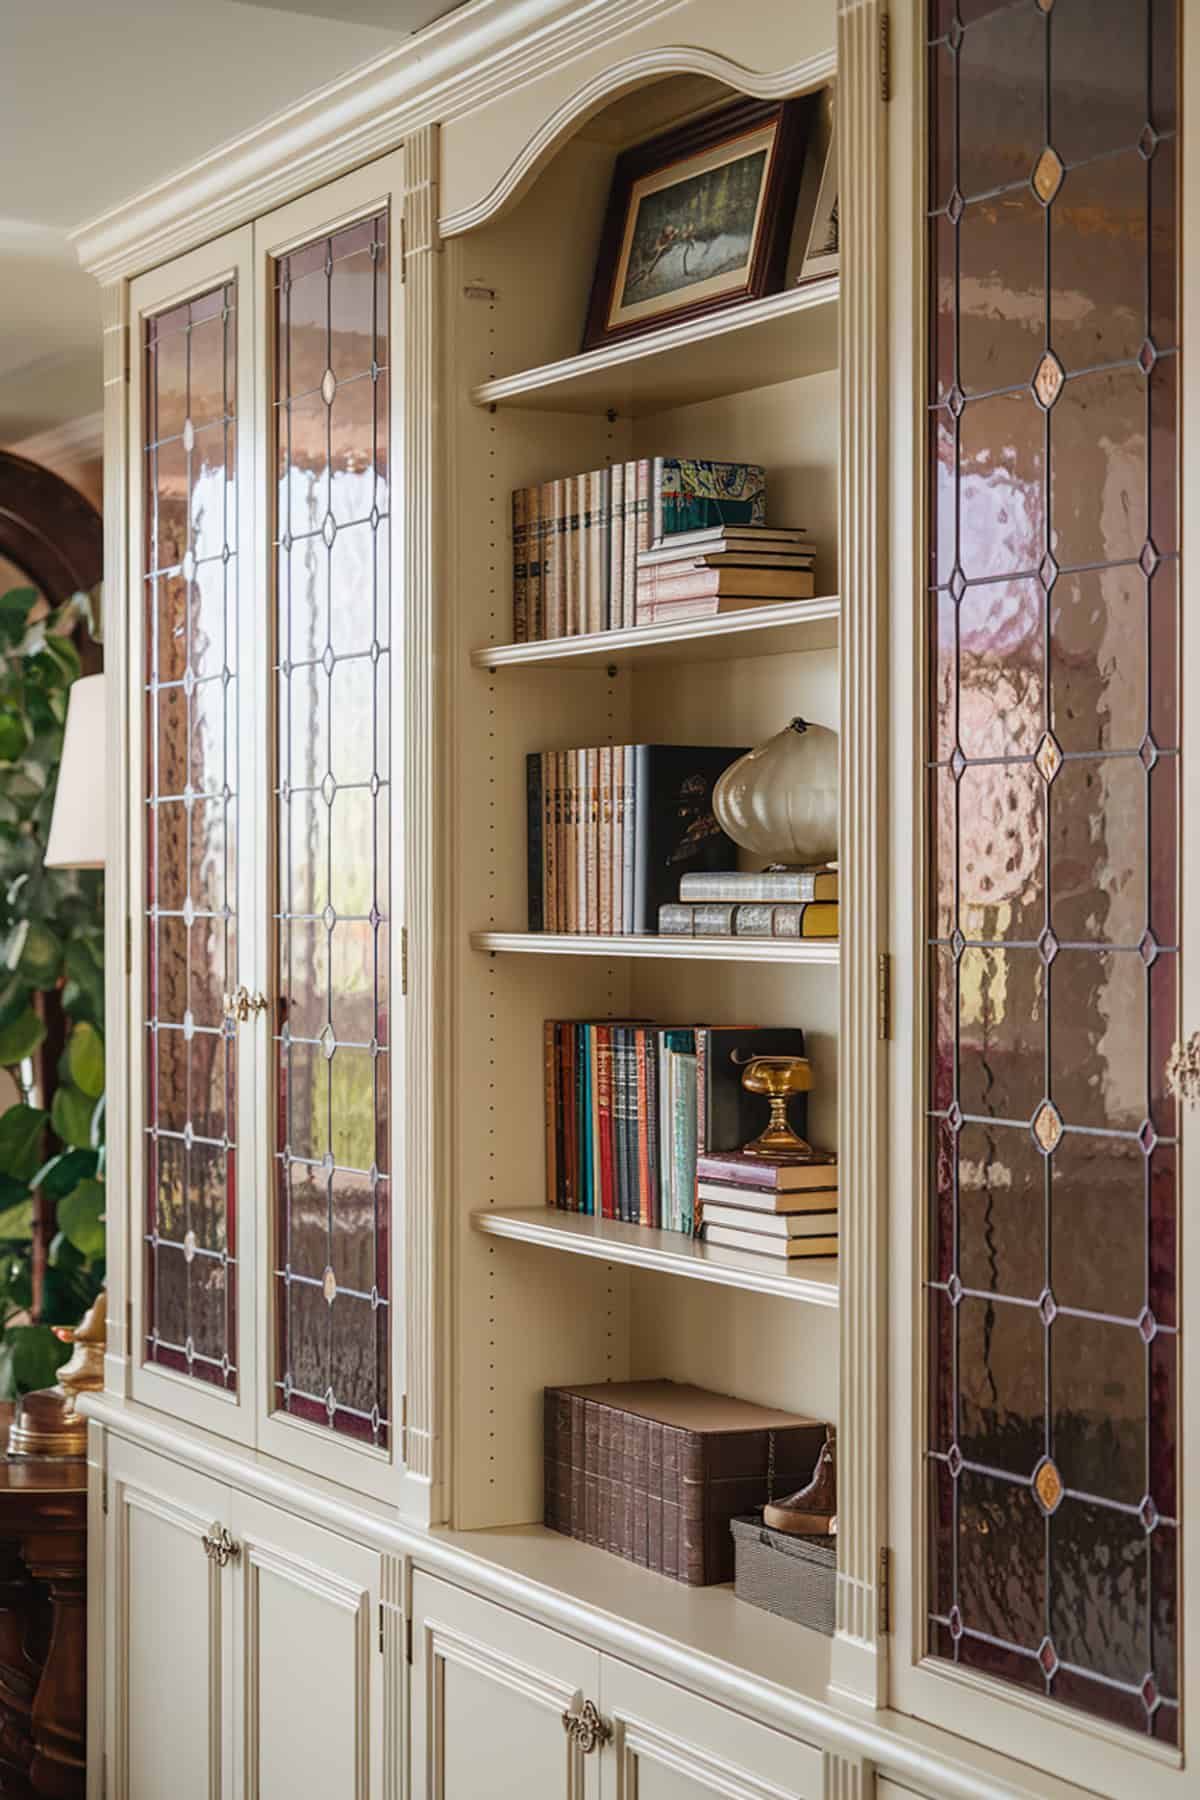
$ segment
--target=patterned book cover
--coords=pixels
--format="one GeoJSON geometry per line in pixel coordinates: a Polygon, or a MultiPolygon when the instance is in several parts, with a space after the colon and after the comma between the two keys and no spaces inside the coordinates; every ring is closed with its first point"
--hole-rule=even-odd
{"type": "Polygon", "coordinates": [[[689,871],[731,869],[736,866],[736,847],[717,824],[712,805],[713,790],[722,772],[746,752],[737,747],[640,744],[634,747],[634,932],[656,932],[660,906],[676,899],[680,877],[689,871]]]}
{"type": "Polygon", "coordinates": [[[760,466],[741,463],[662,457],[653,459],[652,480],[652,536],[655,541],[677,532],[695,530],[715,525],[764,525],[766,521],[766,471],[760,466]]]}

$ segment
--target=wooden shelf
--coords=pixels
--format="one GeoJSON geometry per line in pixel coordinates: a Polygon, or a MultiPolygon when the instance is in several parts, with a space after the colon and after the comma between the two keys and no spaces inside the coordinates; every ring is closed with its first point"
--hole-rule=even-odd
{"type": "Polygon", "coordinates": [[[600,957],[667,958],[676,960],[758,962],[835,966],[840,956],[837,939],[794,940],[740,937],[699,938],[625,934],[616,935],[478,931],[470,934],[471,947],[484,952],[548,955],[576,955],[600,957]]]}
{"type": "Polygon", "coordinates": [[[838,280],[834,277],[609,345],[562,360],[488,381],[471,392],[478,406],[512,406],[537,410],[642,416],[835,368],[837,364],[838,280]]]}
{"type": "Polygon", "coordinates": [[[471,664],[491,671],[507,667],[627,669],[669,662],[698,662],[773,655],[779,652],[816,650],[837,647],[840,600],[836,595],[767,604],[756,610],[722,615],[713,618],[644,626],[557,639],[482,647],[471,651],[471,664]]]}
{"type": "Polygon", "coordinates": [[[802,1265],[707,1244],[679,1233],[542,1207],[526,1209],[476,1211],[471,1218],[480,1232],[558,1250],[828,1307],[838,1305],[838,1263],[836,1258],[806,1259],[802,1265]]]}

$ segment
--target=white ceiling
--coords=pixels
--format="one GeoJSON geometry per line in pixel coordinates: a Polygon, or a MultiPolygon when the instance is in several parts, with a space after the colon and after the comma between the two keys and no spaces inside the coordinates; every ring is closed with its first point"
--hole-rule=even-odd
{"type": "Polygon", "coordinates": [[[401,39],[454,7],[458,0],[183,0],[0,0],[0,166],[6,173],[0,196],[0,446],[97,410],[101,403],[99,303],[95,283],[79,270],[65,233],[162,179],[334,78],[395,46],[401,39]]]}

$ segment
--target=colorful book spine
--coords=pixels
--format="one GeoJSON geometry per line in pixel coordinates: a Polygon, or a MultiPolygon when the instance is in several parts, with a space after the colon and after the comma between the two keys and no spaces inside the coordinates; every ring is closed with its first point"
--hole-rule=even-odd
{"type": "Polygon", "coordinates": [[[529,551],[528,488],[519,488],[512,493],[512,557],[513,585],[512,592],[513,636],[514,642],[526,642],[529,636],[528,590],[529,586],[529,551]]]}
{"type": "Polygon", "coordinates": [[[619,629],[623,621],[623,600],[625,573],[624,531],[625,521],[625,464],[620,462],[612,465],[609,471],[609,525],[608,578],[606,596],[606,628],[619,629]]]}
{"type": "Polygon", "coordinates": [[[539,753],[530,753],[526,759],[528,915],[528,927],[531,932],[544,930],[546,925],[546,850],[544,834],[544,786],[546,757],[539,753]]]}
{"type": "Polygon", "coordinates": [[[528,634],[529,640],[539,640],[545,637],[545,623],[543,606],[542,577],[543,536],[541,518],[541,486],[535,485],[525,489],[526,539],[526,579],[528,634]]]}

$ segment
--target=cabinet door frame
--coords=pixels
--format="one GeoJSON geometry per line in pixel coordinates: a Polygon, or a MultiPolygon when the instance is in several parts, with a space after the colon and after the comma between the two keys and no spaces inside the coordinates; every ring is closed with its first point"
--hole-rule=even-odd
{"type": "Polygon", "coordinates": [[[147,1257],[145,1253],[146,1116],[146,805],[147,731],[145,703],[146,648],[144,443],[145,367],[142,345],[144,320],[235,277],[237,282],[237,416],[235,432],[239,638],[238,651],[237,966],[239,981],[254,993],[262,987],[261,954],[250,859],[243,850],[257,841],[255,743],[252,725],[259,638],[253,628],[256,515],[250,460],[256,356],[253,299],[252,228],[246,225],[130,283],[128,554],[127,678],[123,695],[129,751],[127,881],[130,910],[126,1070],[129,1127],[126,1148],[129,1289],[127,1298],[129,1391],[132,1398],[247,1445],[255,1440],[257,1359],[255,1298],[258,1284],[252,1198],[256,1165],[257,1091],[265,1027],[261,1015],[237,1026],[236,1135],[237,1389],[235,1394],[144,1360],[147,1257]]]}
{"type": "Polygon", "coordinates": [[[262,1790],[259,1689],[259,1594],[262,1574],[276,1575],[351,1616],[355,1643],[355,1687],[358,1709],[355,1725],[355,1788],[343,1800],[380,1800],[384,1790],[383,1700],[384,1658],[377,1625],[381,1601],[380,1553],[236,1491],[232,1495],[232,1532],[238,1548],[236,1582],[232,1593],[236,1756],[242,1800],[257,1800],[262,1790]]]}
{"type": "Polygon", "coordinates": [[[259,506],[253,554],[256,586],[266,615],[256,693],[262,754],[257,771],[261,854],[256,860],[255,915],[263,924],[263,991],[272,1001],[278,990],[272,922],[276,864],[271,745],[276,727],[272,672],[276,610],[272,553],[274,468],[272,424],[275,348],[272,296],[272,259],[374,212],[388,211],[389,275],[389,393],[390,709],[389,852],[390,892],[389,968],[390,1140],[391,1166],[389,1367],[391,1428],[385,1452],[273,1409],[277,1312],[275,1280],[274,1058],[269,1026],[263,1028],[263,1075],[255,1101],[258,1125],[254,1191],[262,1198],[258,1211],[259,1294],[263,1324],[259,1339],[259,1447],[275,1456],[378,1498],[395,1500],[403,1453],[406,1303],[403,1254],[403,1213],[406,1197],[403,1125],[407,1079],[402,927],[407,879],[401,771],[406,756],[404,659],[406,593],[403,528],[405,491],[403,357],[405,322],[402,230],[405,154],[402,148],[256,220],[254,227],[254,314],[259,352],[253,397],[254,487],[259,506]]]}
{"type": "MultiPolygon", "coordinates": [[[[926,1656],[923,1607],[928,1573],[923,1448],[929,1349],[923,1318],[922,1271],[927,1267],[926,1160],[923,1114],[927,1079],[925,921],[927,846],[923,733],[928,679],[925,594],[927,491],[925,455],[929,293],[925,253],[928,142],[924,0],[894,0],[890,29],[895,81],[891,105],[890,290],[892,297],[892,546],[895,595],[891,649],[892,688],[897,698],[891,725],[892,918],[897,950],[890,1079],[890,1443],[887,1463],[893,1583],[889,1673],[890,1706],[1003,1754],[1014,1754],[1052,1775],[1114,1799],[1167,1800],[1184,1794],[1193,1778],[1177,1751],[991,1678],[926,1656]]],[[[1182,945],[1200,943],[1200,686],[1192,679],[1192,706],[1182,706],[1182,945]]],[[[1179,1615],[1184,1733],[1200,1731],[1200,1586],[1185,1557],[1179,1615]]],[[[1200,370],[1185,357],[1181,395],[1182,520],[1197,516],[1200,505],[1200,463],[1195,426],[1200,420],[1200,370]]],[[[1200,234],[1180,212],[1181,343],[1200,322],[1200,234]]],[[[1184,1378],[1180,1412],[1180,1481],[1188,1494],[1200,1488],[1200,1382],[1184,1378]]],[[[1185,953],[1180,974],[1183,1033],[1200,1026],[1200,953],[1185,953]]],[[[1200,1234],[1184,1225],[1180,1235],[1179,1290],[1182,1304],[1200,1291],[1200,1234]]],[[[1181,40],[1182,83],[1186,99],[1200,99],[1200,35],[1185,22],[1181,40]]],[[[1179,1197],[1179,1220],[1198,1217],[1200,1170],[1184,1152],[1179,1197]]],[[[1200,178],[1200,127],[1181,133],[1182,181],[1189,190],[1200,178]]]]}
{"type": "MultiPolygon", "coordinates": [[[[109,1500],[104,1543],[106,1616],[104,1645],[108,1670],[104,1685],[108,1752],[107,1772],[114,1800],[128,1800],[132,1770],[130,1752],[129,1531],[131,1515],[136,1509],[152,1514],[193,1539],[197,1562],[206,1554],[202,1539],[214,1525],[229,1527],[232,1519],[231,1492],[224,1484],[108,1435],[106,1446],[109,1500]]],[[[223,1569],[210,1557],[207,1570],[209,1671],[208,1709],[211,1762],[208,1800],[222,1800],[234,1790],[234,1703],[232,1615],[229,1588],[223,1569]]],[[[176,1628],[181,1633],[196,1623],[180,1616],[176,1628]]],[[[182,1704],[196,1705],[196,1696],[185,1696],[182,1704]]]]}

